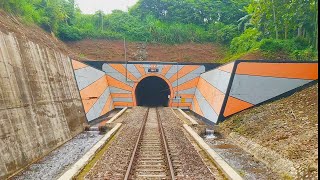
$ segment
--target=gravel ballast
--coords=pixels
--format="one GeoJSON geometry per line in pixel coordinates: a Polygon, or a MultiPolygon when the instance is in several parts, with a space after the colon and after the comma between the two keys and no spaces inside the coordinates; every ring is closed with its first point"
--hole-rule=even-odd
{"type": "Polygon", "coordinates": [[[56,179],[60,176],[73,164],[78,160],[95,144],[104,136],[99,134],[99,132],[83,132],[72,139],[57,149],[53,151],[48,155],[39,161],[33,164],[23,171],[11,179],[22,180],[29,180],[40,179],[47,180],[56,179]]]}
{"type": "Polygon", "coordinates": [[[135,143],[137,139],[140,128],[142,126],[143,118],[147,111],[147,108],[141,107],[133,107],[129,113],[122,116],[122,127],[115,136],[114,141],[110,142],[110,146],[85,176],[84,179],[123,179],[130,160],[131,154],[134,148],[135,143]]]}

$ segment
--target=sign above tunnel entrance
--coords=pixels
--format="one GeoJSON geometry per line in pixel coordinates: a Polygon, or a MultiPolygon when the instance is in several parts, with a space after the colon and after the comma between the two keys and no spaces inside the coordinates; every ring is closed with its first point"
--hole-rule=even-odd
{"type": "Polygon", "coordinates": [[[148,68],[148,72],[159,72],[159,68],[157,68],[157,65],[152,65],[148,68]]]}

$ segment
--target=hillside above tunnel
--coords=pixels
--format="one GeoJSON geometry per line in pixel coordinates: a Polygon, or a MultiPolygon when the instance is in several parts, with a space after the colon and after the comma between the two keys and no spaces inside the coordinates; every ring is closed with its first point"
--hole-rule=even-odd
{"type": "MultiPolygon", "coordinates": [[[[206,63],[213,63],[222,59],[225,57],[225,51],[222,45],[210,43],[188,43],[171,45],[169,44],[149,43],[133,42],[126,42],[127,52],[127,59],[130,61],[153,61],[176,62],[183,62],[206,63]]],[[[124,41],[99,40],[87,39],[87,40],[72,42],[67,42],[68,47],[78,54],[78,55],[84,59],[98,60],[115,61],[124,61],[125,57],[124,48],[124,41]]]]}

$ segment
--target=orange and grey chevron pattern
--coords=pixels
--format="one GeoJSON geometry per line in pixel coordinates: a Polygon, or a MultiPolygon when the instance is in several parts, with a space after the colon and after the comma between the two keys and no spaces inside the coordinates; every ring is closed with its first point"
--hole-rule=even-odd
{"type": "Polygon", "coordinates": [[[297,63],[283,62],[279,63],[275,62],[272,63],[268,62],[238,62],[237,65],[231,87],[229,95],[223,115],[226,117],[248,108],[254,106],[292,90],[318,79],[318,63],[297,63]]]}
{"type": "Polygon", "coordinates": [[[100,62],[99,68],[90,65],[99,64],[96,62],[84,63],[73,60],[72,62],[81,97],[88,121],[91,121],[105,114],[115,108],[130,107],[137,105],[135,94],[135,90],[140,81],[148,77],[153,76],[159,77],[167,83],[170,89],[170,95],[169,106],[185,109],[189,109],[202,116],[206,119],[208,123],[216,123],[223,120],[227,117],[243,110],[280,96],[318,79],[318,63],[313,62],[265,61],[244,61],[240,60],[221,66],[209,71],[205,72],[205,65],[180,65],[172,63],[136,63],[132,64],[100,62]]]}
{"type": "Polygon", "coordinates": [[[318,63],[312,62],[292,62],[256,61],[243,61],[239,60],[219,67],[213,70],[201,74],[197,87],[193,101],[192,110],[196,113],[206,118],[209,123],[216,123],[225,119],[225,118],[243,110],[273,99],[292,91],[302,86],[312,82],[318,79],[318,63]]]}
{"type": "Polygon", "coordinates": [[[205,72],[205,66],[201,65],[188,65],[166,64],[134,64],[112,63],[104,63],[101,65],[101,69],[93,67],[78,61],[72,60],[78,86],[83,102],[88,121],[91,121],[110,111],[115,108],[129,107],[136,106],[137,104],[135,96],[135,90],[139,82],[147,77],[154,76],[161,78],[169,85],[170,91],[170,96],[169,107],[178,107],[184,109],[190,109],[195,92],[196,87],[201,73],[205,72]],[[182,98],[184,102],[180,102],[182,98]]]}
{"type": "Polygon", "coordinates": [[[225,65],[210,71],[204,73],[200,75],[199,81],[196,89],[195,94],[193,101],[192,110],[196,113],[206,118],[211,122],[216,123],[218,120],[224,101],[232,73],[233,68],[235,63],[231,63],[226,65],[225,65]]]}
{"type": "Polygon", "coordinates": [[[107,79],[107,77],[104,72],[96,69],[83,63],[73,60],[72,59],[72,63],[74,70],[75,76],[78,86],[82,100],[83,105],[88,121],[90,121],[99,117],[114,109],[113,99],[110,92],[110,88],[107,79]]]}

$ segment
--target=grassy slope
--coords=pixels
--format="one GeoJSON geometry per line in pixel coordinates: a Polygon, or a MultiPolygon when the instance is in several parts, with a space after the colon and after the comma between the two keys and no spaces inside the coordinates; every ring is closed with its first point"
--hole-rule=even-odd
{"type": "Polygon", "coordinates": [[[241,112],[229,118],[220,125],[222,133],[226,135],[232,132],[236,132],[250,139],[263,146],[274,150],[288,159],[294,162],[297,167],[301,167],[308,172],[316,173],[318,170],[318,91],[318,84],[316,84],[292,95],[286,98],[250,109],[241,112]]]}

